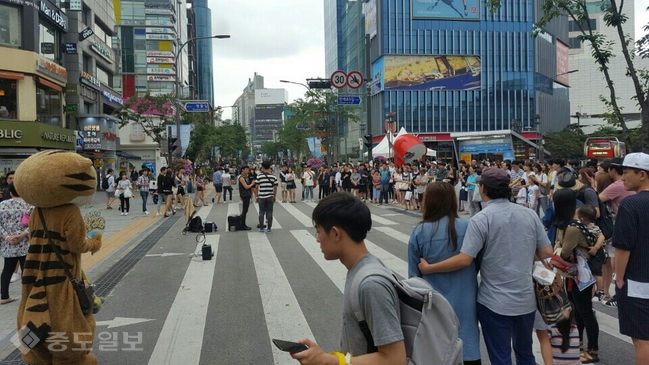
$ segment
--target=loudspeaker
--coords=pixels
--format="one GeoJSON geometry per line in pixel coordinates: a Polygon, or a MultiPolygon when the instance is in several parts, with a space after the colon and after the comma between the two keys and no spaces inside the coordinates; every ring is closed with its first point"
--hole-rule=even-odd
{"type": "Polygon", "coordinates": [[[204,244],[202,247],[202,259],[205,260],[211,260],[214,255],[212,249],[211,245],[204,244]]]}
{"type": "Polygon", "coordinates": [[[237,230],[241,225],[241,219],[240,215],[230,215],[232,216],[228,216],[228,230],[231,232],[237,231],[237,230]]]}

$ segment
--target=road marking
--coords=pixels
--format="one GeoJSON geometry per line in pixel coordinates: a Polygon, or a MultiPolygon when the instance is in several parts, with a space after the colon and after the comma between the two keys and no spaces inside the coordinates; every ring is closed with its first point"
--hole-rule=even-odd
{"type": "Polygon", "coordinates": [[[404,278],[408,278],[408,269],[406,261],[403,260],[383,249],[367,239],[364,241],[369,252],[371,253],[382,261],[384,265],[391,269],[396,273],[404,278]]]}
{"type": "MultiPolygon", "coordinates": [[[[216,261],[216,256],[212,260],[205,261],[200,258],[193,258],[188,267],[177,294],[168,314],[157,342],[149,361],[149,365],[170,364],[199,365],[204,332],[216,261]]],[[[211,244],[215,254],[218,253],[219,235],[210,235],[206,237],[206,244],[211,244]]],[[[198,243],[195,252],[201,251],[202,243],[198,243]]]]}
{"type": "Polygon", "coordinates": [[[343,294],[347,271],[344,266],[337,260],[331,260],[331,261],[324,259],[323,253],[321,252],[319,244],[314,236],[306,230],[291,230],[290,232],[312,258],[320,267],[343,294]]]}
{"type": "MultiPolygon", "coordinates": [[[[248,233],[248,238],[258,281],[260,294],[268,332],[270,339],[286,339],[315,338],[304,316],[286,276],[266,235],[255,233],[248,233]]],[[[283,364],[289,361],[288,355],[271,344],[275,364],[283,364]]]]}
{"type": "Polygon", "coordinates": [[[388,219],[386,219],[374,214],[372,214],[372,220],[378,223],[385,225],[398,225],[399,223],[393,221],[388,219]]]}
{"type": "Polygon", "coordinates": [[[134,318],[116,317],[112,320],[100,321],[96,322],[96,326],[102,326],[107,325],[109,329],[119,327],[136,324],[155,320],[154,319],[134,318]]]}
{"type": "MultiPolygon", "coordinates": [[[[277,220],[274,213],[277,206],[279,206],[279,202],[275,202],[273,208],[273,218],[272,229],[282,229],[282,227],[278,221],[277,220]]],[[[254,203],[255,208],[257,212],[257,218],[259,214],[259,205],[258,203],[254,203]]]]}
{"type": "Polygon", "coordinates": [[[408,244],[410,237],[409,235],[400,232],[392,228],[388,227],[375,227],[374,229],[402,242],[406,244],[408,244]]]}
{"type": "Polygon", "coordinates": [[[402,214],[396,213],[392,213],[390,214],[382,214],[383,217],[400,216],[404,215],[402,214]]]}
{"type": "MultiPolygon", "coordinates": [[[[146,257],[166,257],[177,256],[188,255],[187,253],[164,253],[160,254],[148,254],[144,256],[146,257]]],[[[190,255],[192,254],[188,254],[190,255]]]]}
{"type": "Polygon", "coordinates": [[[291,215],[306,227],[313,227],[313,222],[311,218],[302,212],[294,206],[290,204],[286,204],[282,206],[291,214],[291,215]]]}
{"type": "Polygon", "coordinates": [[[630,344],[634,344],[633,343],[630,337],[621,334],[619,328],[619,320],[613,316],[607,314],[603,312],[595,310],[596,312],[596,317],[601,331],[605,332],[613,336],[630,344]]]}

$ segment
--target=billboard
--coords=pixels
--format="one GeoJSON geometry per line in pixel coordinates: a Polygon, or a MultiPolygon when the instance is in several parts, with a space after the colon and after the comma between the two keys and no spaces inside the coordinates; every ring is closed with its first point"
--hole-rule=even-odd
{"type": "Polygon", "coordinates": [[[569,46],[558,39],[556,39],[556,64],[557,62],[556,72],[557,76],[556,81],[564,85],[569,85],[569,76],[567,73],[569,70],[569,46]]]}
{"type": "Polygon", "coordinates": [[[480,20],[480,6],[481,0],[412,0],[412,4],[411,11],[413,19],[445,19],[468,20],[480,20]]]}
{"type": "Polygon", "coordinates": [[[377,13],[376,0],[370,0],[363,4],[363,12],[365,16],[365,34],[368,34],[372,39],[377,33],[377,13]]]}
{"type": "Polygon", "coordinates": [[[257,105],[280,104],[285,104],[288,100],[287,91],[284,89],[255,89],[255,104],[257,105]]]}
{"type": "Polygon", "coordinates": [[[438,90],[476,90],[481,88],[481,61],[480,56],[470,55],[465,56],[455,55],[425,55],[420,56],[384,56],[372,64],[372,75],[377,84],[374,89],[379,91],[388,90],[408,90],[415,91],[438,90]]]}

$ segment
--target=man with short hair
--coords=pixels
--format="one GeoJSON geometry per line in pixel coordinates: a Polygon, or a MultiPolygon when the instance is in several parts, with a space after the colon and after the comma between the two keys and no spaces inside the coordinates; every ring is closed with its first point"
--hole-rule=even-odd
{"type": "Polygon", "coordinates": [[[277,187],[278,184],[276,176],[272,174],[271,168],[271,164],[269,160],[264,160],[261,165],[262,169],[256,176],[255,184],[257,191],[259,210],[259,232],[264,234],[264,217],[266,218],[267,224],[267,228],[266,233],[271,233],[272,222],[273,218],[273,206],[276,199],[277,187]]]}
{"type": "Polygon", "coordinates": [[[306,345],[309,349],[290,355],[304,365],[350,364],[359,365],[406,365],[406,352],[403,333],[400,322],[399,301],[396,289],[389,280],[380,276],[368,276],[361,281],[359,289],[361,308],[371,336],[376,351],[368,354],[368,344],[365,336],[353,311],[350,294],[352,283],[365,265],[376,264],[383,265],[380,260],[369,252],[364,242],[372,223],[371,213],[368,207],[350,193],[345,192],[330,195],[320,201],[312,213],[312,217],[317,233],[317,239],[326,260],[339,260],[348,270],[344,290],[342,332],[339,353],[326,354],[317,344],[308,339],[303,339],[298,342],[306,345]]]}
{"type": "Polygon", "coordinates": [[[381,179],[381,193],[379,201],[379,205],[385,204],[389,204],[390,180],[391,176],[386,162],[383,162],[382,166],[379,171],[381,179]]]}
{"type": "Polygon", "coordinates": [[[10,171],[5,175],[7,188],[3,189],[2,194],[0,197],[0,201],[11,199],[11,197],[8,186],[12,184],[14,179],[15,171],[10,171]]]}
{"type": "Polygon", "coordinates": [[[115,199],[115,182],[113,174],[113,169],[109,168],[107,171],[108,184],[108,188],[105,190],[106,194],[106,201],[107,209],[113,209],[111,205],[115,199]]]}
{"type": "Polygon", "coordinates": [[[214,195],[212,199],[212,203],[214,203],[216,198],[216,204],[220,204],[221,200],[221,196],[223,189],[222,181],[221,180],[223,168],[219,165],[213,174],[213,184],[215,188],[215,192],[214,195]]]}
{"type": "Polygon", "coordinates": [[[302,177],[304,194],[303,195],[303,200],[311,200],[311,202],[314,202],[314,195],[313,193],[315,177],[315,173],[311,169],[311,165],[306,165],[304,172],[302,177]]]}
{"type": "Polygon", "coordinates": [[[478,292],[478,315],[491,364],[511,364],[512,344],[516,357],[516,365],[536,365],[535,359],[532,349],[532,334],[536,308],[536,299],[532,282],[532,265],[535,255],[541,259],[552,256],[552,248],[543,226],[533,210],[510,202],[510,178],[506,171],[499,168],[487,168],[478,179],[479,191],[485,207],[472,218],[466,232],[460,253],[446,260],[431,265],[421,258],[419,268],[423,274],[451,272],[467,267],[480,255],[482,256],[480,267],[481,282],[478,292]],[[516,229],[512,229],[512,222],[516,222],[516,229]]]}
{"type": "Polygon", "coordinates": [[[442,181],[446,179],[449,173],[449,171],[446,167],[446,163],[442,161],[438,161],[438,168],[436,177],[437,181],[442,181]]]}
{"type": "Polygon", "coordinates": [[[513,196],[516,197],[518,193],[521,188],[521,184],[520,183],[523,179],[525,174],[524,170],[520,168],[521,161],[513,161],[511,165],[511,171],[509,175],[510,177],[510,184],[509,186],[513,193],[513,196]]]}
{"type": "Polygon", "coordinates": [[[649,217],[647,213],[649,209],[649,155],[644,153],[631,153],[624,158],[622,180],[626,189],[637,193],[623,199],[619,206],[612,242],[615,249],[616,295],[618,302],[618,309],[620,333],[631,337],[635,348],[636,365],[649,365],[649,239],[649,217]]]}

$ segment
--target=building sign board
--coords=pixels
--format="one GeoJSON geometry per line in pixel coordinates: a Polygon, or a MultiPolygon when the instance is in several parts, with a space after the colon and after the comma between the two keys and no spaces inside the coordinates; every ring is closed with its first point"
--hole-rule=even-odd
{"type": "Polygon", "coordinates": [[[99,42],[93,42],[90,47],[90,48],[102,57],[102,58],[111,63],[113,63],[113,56],[112,51],[110,51],[107,47],[103,45],[99,42]]]}
{"type": "Polygon", "coordinates": [[[40,13],[47,17],[49,19],[61,29],[66,32],[68,28],[68,16],[64,13],[53,4],[48,1],[43,0],[40,1],[40,5],[39,9],[40,13]]]}
{"type": "Polygon", "coordinates": [[[172,10],[168,9],[153,9],[147,8],[149,9],[145,9],[145,14],[152,15],[162,14],[169,15],[173,15],[174,13],[172,10]]]}
{"type": "Polygon", "coordinates": [[[175,34],[175,30],[173,28],[153,27],[147,27],[146,29],[146,33],[155,33],[159,34],[164,33],[171,34],[175,34]]]}
{"type": "Polygon", "coordinates": [[[147,73],[150,74],[164,74],[175,75],[175,70],[171,68],[147,68],[147,73]]]}
{"type": "Polygon", "coordinates": [[[94,34],[94,32],[89,26],[79,33],[79,41],[83,41],[88,38],[94,34]]]}
{"type": "Polygon", "coordinates": [[[111,91],[106,90],[102,90],[101,93],[102,95],[107,101],[121,105],[123,105],[123,101],[121,97],[110,92],[111,91]]]}
{"type": "Polygon", "coordinates": [[[36,69],[40,72],[49,76],[61,82],[66,83],[68,74],[66,69],[51,61],[45,58],[41,57],[42,58],[38,58],[37,63],[36,69]]]}
{"type": "Polygon", "coordinates": [[[175,63],[175,59],[170,57],[147,57],[147,63],[152,64],[161,64],[159,63],[171,64],[175,63]]]}
{"type": "Polygon", "coordinates": [[[170,20],[146,20],[145,23],[145,25],[150,26],[160,26],[175,27],[175,22],[174,22],[170,20]]]}
{"type": "Polygon", "coordinates": [[[83,4],[82,0],[69,0],[69,10],[72,11],[82,11],[83,9],[83,4]]]}
{"type": "Polygon", "coordinates": [[[102,86],[101,85],[100,81],[96,78],[88,73],[82,70],[81,74],[80,81],[85,84],[94,88],[98,89],[102,86]]]}
{"type": "Polygon", "coordinates": [[[153,75],[148,75],[147,78],[148,81],[175,81],[175,76],[171,76],[153,75]]]}
{"type": "Polygon", "coordinates": [[[75,43],[65,43],[64,46],[64,53],[69,54],[76,54],[78,53],[77,48],[77,44],[75,43]]]}
{"type": "Polygon", "coordinates": [[[146,34],[146,39],[166,40],[175,40],[175,36],[170,34],[146,34]]]}

